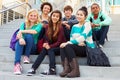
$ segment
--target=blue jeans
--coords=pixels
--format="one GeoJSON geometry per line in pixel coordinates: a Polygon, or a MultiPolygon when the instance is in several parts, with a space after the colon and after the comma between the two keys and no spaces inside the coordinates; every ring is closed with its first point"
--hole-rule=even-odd
{"type": "Polygon", "coordinates": [[[23,54],[29,57],[30,53],[32,53],[37,50],[35,49],[37,48],[34,42],[34,38],[33,38],[32,34],[24,34],[24,39],[26,43],[26,45],[20,45],[19,43],[19,39],[16,43],[15,48],[15,64],[18,63],[20,63],[21,58],[22,54],[23,54]]]}
{"type": "MultiPolygon", "coordinates": [[[[102,28],[100,30],[96,31],[93,30],[93,33],[95,33],[95,35],[97,39],[97,41],[100,43],[98,44],[104,45],[105,41],[105,38],[107,38],[107,34],[109,29],[109,26],[102,26],[102,28]]],[[[94,40],[94,35],[93,38],[94,40]]]]}
{"type": "Polygon", "coordinates": [[[58,47],[54,48],[53,48],[46,50],[48,49],[43,48],[39,55],[32,66],[33,69],[36,70],[42,62],[46,55],[48,54],[49,58],[50,64],[49,63],[50,68],[56,68],[55,64],[56,66],[55,59],[55,55],[59,55],[60,53],[60,48],[58,47]]]}

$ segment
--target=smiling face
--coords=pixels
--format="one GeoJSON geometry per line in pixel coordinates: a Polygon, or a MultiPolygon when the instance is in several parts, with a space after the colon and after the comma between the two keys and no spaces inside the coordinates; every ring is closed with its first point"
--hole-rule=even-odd
{"type": "Polygon", "coordinates": [[[38,14],[34,11],[32,12],[28,15],[28,20],[33,23],[37,22],[38,18],[38,14]]]}
{"type": "Polygon", "coordinates": [[[60,14],[58,13],[53,13],[51,17],[53,24],[57,23],[60,19],[60,14]]]}
{"type": "Polygon", "coordinates": [[[42,10],[43,13],[45,14],[49,14],[50,10],[50,6],[48,5],[44,5],[44,6],[42,10]]]}
{"type": "Polygon", "coordinates": [[[91,12],[95,15],[97,15],[99,13],[100,9],[100,8],[98,4],[93,4],[91,7],[91,12]]]}
{"type": "Polygon", "coordinates": [[[66,17],[71,17],[72,13],[71,9],[67,9],[69,10],[65,10],[64,13],[66,17]]]}
{"type": "Polygon", "coordinates": [[[83,11],[81,10],[79,10],[76,15],[77,20],[80,22],[84,22],[86,18],[86,17],[83,11]]]}

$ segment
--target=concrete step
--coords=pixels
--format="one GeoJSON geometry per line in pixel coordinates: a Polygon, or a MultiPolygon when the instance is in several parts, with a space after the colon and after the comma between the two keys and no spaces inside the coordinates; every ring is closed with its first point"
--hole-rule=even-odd
{"type": "MultiPolygon", "coordinates": [[[[109,39],[109,36],[108,39],[110,41],[106,41],[104,45],[104,48],[120,48],[120,41],[116,41],[109,39]]],[[[116,39],[116,38],[115,37],[115,39],[116,39]]]]}
{"type": "Polygon", "coordinates": [[[111,78],[97,77],[93,76],[95,77],[85,77],[71,78],[62,78],[57,75],[55,76],[49,76],[51,75],[44,76],[39,74],[34,76],[26,76],[25,74],[19,75],[15,75],[11,72],[6,72],[0,71],[0,77],[1,75],[0,80],[74,80],[72,79],[77,80],[119,80],[119,78],[111,78]]]}
{"type": "MultiPolygon", "coordinates": [[[[9,62],[12,63],[10,62],[14,63],[14,56],[16,55],[12,54],[7,54],[6,56],[4,55],[0,55],[1,56],[0,61],[1,62],[9,62]]],[[[88,59],[84,58],[78,58],[78,60],[79,64],[83,65],[87,65],[86,60],[88,59]]],[[[31,55],[30,58],[30,62],[33,63],[34,63],[37,57],[37,55],[31,55]]],[[[47,64],[49,63],[49,58],[50,57],[46,56],[42,63],[47,64]]],[[[61,63],[61,59],[60,56],[56,56],[56,63],[59,64],[61,63]]],[[[23,63],[23,56],[21,59],[21,63],[23,63]]],[[[120,64],[119,63],[119,65],[120,65],[120,64]]]]}
{"type": "MultiPolygon", "coordinates": [[[[115,38],[113,39],[108,36],[108,41],[105,42],[104,47],[105,48],[119,48],[120,46],[120,41],[118,40],[117,39],[117,38],[115,38]],[[111,39],[112,39],[112,40],[111,41],[111,39]]],[[[8,46],[8,48],[10,43],[11,37],[13,35],[7,35],[6,33],[6,36],[2,36],[1,35],[2,39],[0,39],[0,44],[1,42],[0,46],[8,46]]],[[[118,37],[118,38],[119,40],[120,38],[118,37]]],[[[120,35],[118,35],[119,37],[120,35]]]]}
{"type": "MultiPolygon", "coordinates": [[[[102,48],[104,49],[103,50],[108,57],[112,66],[120,66],[120,61],[119,63],[120,57],[120,52],[119,54],[120,50],[120,47],[115,45],[114,44],[111,48],[111,45],[109,43],[106,43],[106,45],[103,47],[106,47],[108,48],[102,48]],[[107,44],[110,45],[107,47],[107,45],[107,44]]],[[[3,46],[5,47],[0,47],[0,53],[1,59],[0,57],[0,62],[14,62],[14,58],[15,54],[14,51],[12,51],[9,47],[3,46]]],[[[79,64],[84,65],[88,64],[87,63],[87,59],[85,58],[78,57],[79,64]]],[[[31,55],[30,58],[31,62],[34,62],[36,59],[38,55],[31,55]]],[[[61,61],[60,56],[56,56],[56,63],[61,63],[61,61]]],[[[46,56],[43,62],[44,63],[49,63],[49,58],[46,56]]],[[[117,42],[116,44],[118,44],[117,42]]]]}
{"type": "MultiPolygon", "coordinates": [[[[118,48],[115,48],[109,47],[111,48],[102,48],[102,49],[105,53],[106,55],[111,57],[120,56],[120,52],[119,54],[120,50],[119,46],[118,48]]],[[[0,47],[0,55],[6,56],[9,55],[14,55],[14,51],[13,51],[8,47],[0,47]]]]}
{"type": "Polygon", "coordinates": [[[15,24],[17,25],[13,24],[7,24],[5,25],[0,27],[0,30],[10,30],[19,28],[20,24],[15,24]]]}
{"type": "MultiPolygon", "coordinates": [[[[0,57],[0,62],[14,62],[14,56],[16,55],[12,54],[8,54],[6,55],[0,54],[1,58],[0,57]]],[[[119,63],[120,59],[120,56],[110,56],[108,57],[111,65],[114,66],[120,66],[120,61],[119,63]]],[[[85,57],[78,57],[77,60],[78,58],[78,63],[81,65],[87,65],[87,58],[85,57]]],[[[35,61],[37,57],[37,55],[31,55],[30,58],[31,63],[35,62],[35,61]]],[[[56,63],[59,64],[61,63],[61,59],[60,56],[56,56],[56,63]]],[[[49,62],[49,58],[47,55],[43,61],[43,63],[48,64],[49,62]]],[[[23,59],[22,60],[23,56],[21,59],[21,63],[23,59]]]]}
{"type": "MultiPolygon", "coordinates": [[[[83,66],[79,65],[80,73],[81,73],[80,76],[83,77],[98,77],[101,78],[99,77],[104,78],[120,78],[120,67],[103,67],[89,66],[83,66]]],[[[13,71],[14,66],[13,63],[0,63],[1,64],[0,69],[0,71],[5,72],[12,72],[11,74],[13,74],[13,71]]],[[[49,65],[47,64],[41,64],[38,69],[37,68],[36,75],[35,76],[40,74],[40,73],[49,69],[49,65]]],[[[28,70],[31,68],[32,64],[22,64],[22,68],[23,72],[22,70],[23,75],[26,75],[28,70]]],[[[56,66],[57,76],[59,76],[59,74],[62,70],[63,69],[61,65],[62,64],[57,64],[56,66]]]]}

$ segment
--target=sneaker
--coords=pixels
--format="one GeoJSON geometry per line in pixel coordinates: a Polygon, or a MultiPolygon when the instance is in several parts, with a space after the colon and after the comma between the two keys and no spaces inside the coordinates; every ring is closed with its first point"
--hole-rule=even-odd
{"type": "Polygon", "coordinates": [[[48,69],[47,71],[46,69],[45,71],[40,74],[46,75],[50,74],[49,73],[48,69]]]}
{"type": "Polygon", "coordinates": [[[20,64],[21,63],[17,63],[14,67],[14,74],[19,75],[21,74],[22,68],[20,64]]]}
{"type": "Polygon", "coordinates": [[[25,64],[29,64],[30,62],[29,58],[26,56],[24,56],[23,59],[23,63],[25,64]]]}
{"type": "Polygon", "coordinates": [[[27,76],[31,76],[36,73],[34,69],[30,69],[27,74],[27,76]]]}
{"type": "Polygon", "coordinates": [[[49,69],[49,72],[46,71],[41,73],[41,74],[46,75],[56,75],[56,70],[53,68],[49,69]]]}
{"type": "Polygon", "coordinates": [[[100,48],[103,48],[103,45],[100,44],[100,46],[99,44],[100,48]]]}

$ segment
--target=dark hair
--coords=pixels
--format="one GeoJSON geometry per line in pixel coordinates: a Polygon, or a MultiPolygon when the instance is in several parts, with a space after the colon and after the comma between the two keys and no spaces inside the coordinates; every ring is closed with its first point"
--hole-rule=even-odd
{"type": "Polygon", "coordinates": [[[73,8],[69,5],[68,5],[64,7],[64,12],[67,10],[71,10],[73,13],[73,8]]]}
{"type": "Polygon", "coordinates": [[[57,39],[58,36],[57,36],[59,32],[61,25],[62,18],[62,14],[59,10],[56,10],[52,11],[52,12],[50,16],[48,24],[49,23],[48,27],[49,25],[47,33],[49,39],[52,40],[53,38],[53,41],[57,39]],[[58,13],[59,15],[59,20],[56,24],[57,27],[56,28],[54,32],[53,30],[53,26],[52,17],[53,13],[58,13]]]}
{"type": "Polygon", "coordinates": [[[100,8],[99,4],[95,3],[94,2],[91,6],[91,9],[93,5],[96,5],[100,8]]]}
{"type": "Polygon", "coordinates": [[[52,5],[48,2],[44,2],[43,5],[42,3],[40,8],[42,12],[44,6],[46,5],[50,6],[50,12],[51,12],[53,8],[52,9],[52,5]]]}
{"type": "Polygon", "coordinates": [[[88,14],[87,8],[84,6],[79,9],[80,11],[81,9],[86,17],[88,14]]]}

